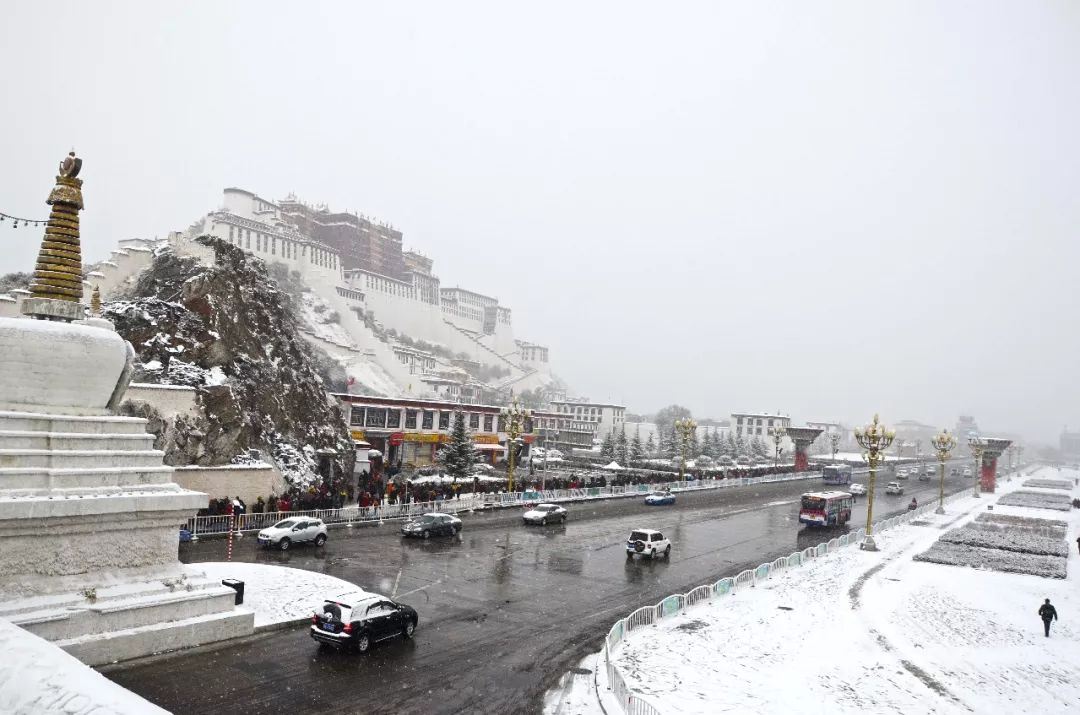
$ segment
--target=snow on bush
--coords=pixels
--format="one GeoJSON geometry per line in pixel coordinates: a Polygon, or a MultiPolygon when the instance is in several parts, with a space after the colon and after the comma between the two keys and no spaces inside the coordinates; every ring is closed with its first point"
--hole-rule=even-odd
{"type": "Polygon", "coordinates": [[[1068,511],[1072,508],[1069,496],[1065,494],[1061,494],[1019,490],[1002,496],[998,501],[1000,505],[1058,510],[1063,511],[1068,511]]]}
{"type": "Polygon", "coordinates": [[[1073,485],[1069,481],[1046,479],[1030,479],[1023,482],[1022,486],[1027,487],[1057,489],[1071,491],[1073,485]]]}
{"type": "Polygon", "coordinates": [[[1013,552],[1066,557],[1068,553],[1068,547],[1063,539],[1039,535],[1031,529],[1013,529],[1006,531],[995,525],[974,523],[950,531],[941,537],[938,543],[958,544],[996,549],[1013,552]]]}
{"type": "Polygon", "coordinates": [[[1021,528],[1028,529],[1039,535],[1064,539],[1067,531],[1068,525],[1066,521],[1054,519],[1046,519],[1000,514],[983,513],[978,516],[970,526],[975,524],[996,526],[1000,528],[1021,528]]]}
{"type": "Polygon", "coordinates": [[[1053,556],[1006,551],[999,549],[944,542],[940,539],[927,551],[914,557],[914,560],[949,565],[965,566],[980,569],[1033,575],[1050,578],[1066,579],[1066,558],[1053,556]]]}

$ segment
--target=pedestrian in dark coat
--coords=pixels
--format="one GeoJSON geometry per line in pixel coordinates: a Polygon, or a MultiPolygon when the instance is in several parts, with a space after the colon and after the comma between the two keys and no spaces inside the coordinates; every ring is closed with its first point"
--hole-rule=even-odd
{"type": "Polygon", "coordinates": [[[1080,551],[1080,537],[1077,538],[1078,551],[1080,551]]]}
{"type": "Polygon", "coordinates": [[[1047,598],[1042,606],[1038,609],[1038,615],[1043,619],[1045,636],[1049,637],[1050,624],[1052,620],[1057,620],[1058,616],[1055,607],[1050,603],[1050,599],[1047,598]]]}

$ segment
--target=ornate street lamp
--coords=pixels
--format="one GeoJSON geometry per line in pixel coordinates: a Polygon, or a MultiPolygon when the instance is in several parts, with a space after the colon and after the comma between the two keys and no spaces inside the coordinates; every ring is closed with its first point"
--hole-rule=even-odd
{"type": "Polygon", "coordinates": [[[685,475],[686,452],[689,446],[691,436],[697,428],[697,424],[691,417],[676,419],[674,422],[674,427],[678,437],[679,442],[678,446],[680,459],[680,481],[684,481],[685,475]]]}
{"type": "Polygon", "coordinates": [[[829,433],[829,441],[831,446],[832,460],[835,462],[841,437],[840,433],[829,433]]]}
{"type": "Polygon", "coordinates": [[[1015,471],[1014,460],[1014,453],[1017,446],[1011,443],[1007,450],[1009,457],[1009,476],[1007,477],[1007,481],[1011,481],[1013,472],[1015,471]]]}
{"type": "Polygon", "coordinates": [[[769,435],[774,443],[774,472],[778,466],[779,457],[781,450],[780,446],[786,436],[786,430],[782,427],[773,427],[768,430],[769,435]]]}
{"type": "Polygon", "coordinates": [[[859,445],[865,452],[864,457],[868,463],[869,471],[868,502],[867,508],[866,535],[864,539],[860,544],[860,548],[871,551],[876,551],[877,547],[872,535],[872,520],[877,466],[883,459],[883,453],[892,443],[895,437],[895,432],[880,424],[878,414],[874,415],[873,423],[862,429],[855,429],[854,434],[859,445]]]}
{"type": "Polygon", "coordinates": [[[974,471],[975,483],[973,493],[973,497],[980,497],[981,465],[981,458],[986,445],[985,441],[977,435],[972,435],[967,440],[968,446],[974,458],[975,466],[975,473],[974,471]]]}
{"type": "Polygon", "coordinates": [[[943,487],[945,472],[945,464],[948,459],[951,452],[956,446],[957,442],[954,436],[948,433],[947,428],[939,434],[932,437],[931,442],[939,461],[940,474],[939,485],[939,506],[934,512],[938,514],[944,514],[945,512],[943,505],[943,487]]]}
{"type": "Polygon", "coordinates": [[[513,484],[515,465],[516,450],[525,422],[531,415],[531,411],[527,409],[521,409],[516,397],[509,408],[504,408],[499,412],[506,420],[507,445],[508,453],[508,492],[513,494],[513,484]]]}

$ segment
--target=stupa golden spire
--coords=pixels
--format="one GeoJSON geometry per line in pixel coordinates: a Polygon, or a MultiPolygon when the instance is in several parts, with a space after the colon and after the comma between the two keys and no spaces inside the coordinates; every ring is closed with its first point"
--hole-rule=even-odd
{"type": "Polygon", "coordinates": [[[78,213],[84,207],[81,189],[83,181],[77,178],[82,162],[73,151],[61,163],[54,187],[47,201],[52,208],[37,261],[31,286],[32,296],[24,302],[23,312],[34,317],[49,319],[72,320],[81,318],[84,308],[79,304],[83,294],[80,238],[78,213]]]}

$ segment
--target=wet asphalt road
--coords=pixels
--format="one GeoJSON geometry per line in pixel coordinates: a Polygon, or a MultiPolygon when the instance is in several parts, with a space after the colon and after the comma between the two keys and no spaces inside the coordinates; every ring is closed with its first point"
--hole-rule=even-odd
{"type": "MultiPolygon", "coordinates": [[[[285,553],[258,550],[250,537],[238,542],[232,557],[237,560],[272,563],[330,574],[413,605],[421,616],[414,640],[397,639],[377,645],[366,655],[320,650],[307,634],[307,625],[245,638],[225,645],[160,656],[105,670],[107,677],[179,715],[202,713],[538,713],[544,691],[587,653],[596,651],[613,622],[636,608],[831,538],[844,532],[800,529],[797,520],[799,495],[822,487],[818,481],[798,481],[680,494],[674,507],[646,507],[639,498],[572,504],[567,526],[522,527],[519,509],[461,515],[465,523],[461,539],[403,540],[395,523],[354,530],[332,529],[325,548],[299,547],[285,553]],[[674,543],[670,560],[625,560],[624,543],[630,530],[641,527],[661,529],[674,543]]],[[[874,512],[881,516],[903,511],[913,495],[922,504],[937,497],[937,482],[907,481],[903,497],[883,494],[889,476],[878,481],[874,512]]],[[[208,540],[182,546],[181,559],[188,562],[225,560],[225,541],[208,540]]],[[[974,486],[972,478],[946,477],[946,494],[974,486]]],[[[852,525],[865,523],[865,496],[856,504],[852,525]]]]}

